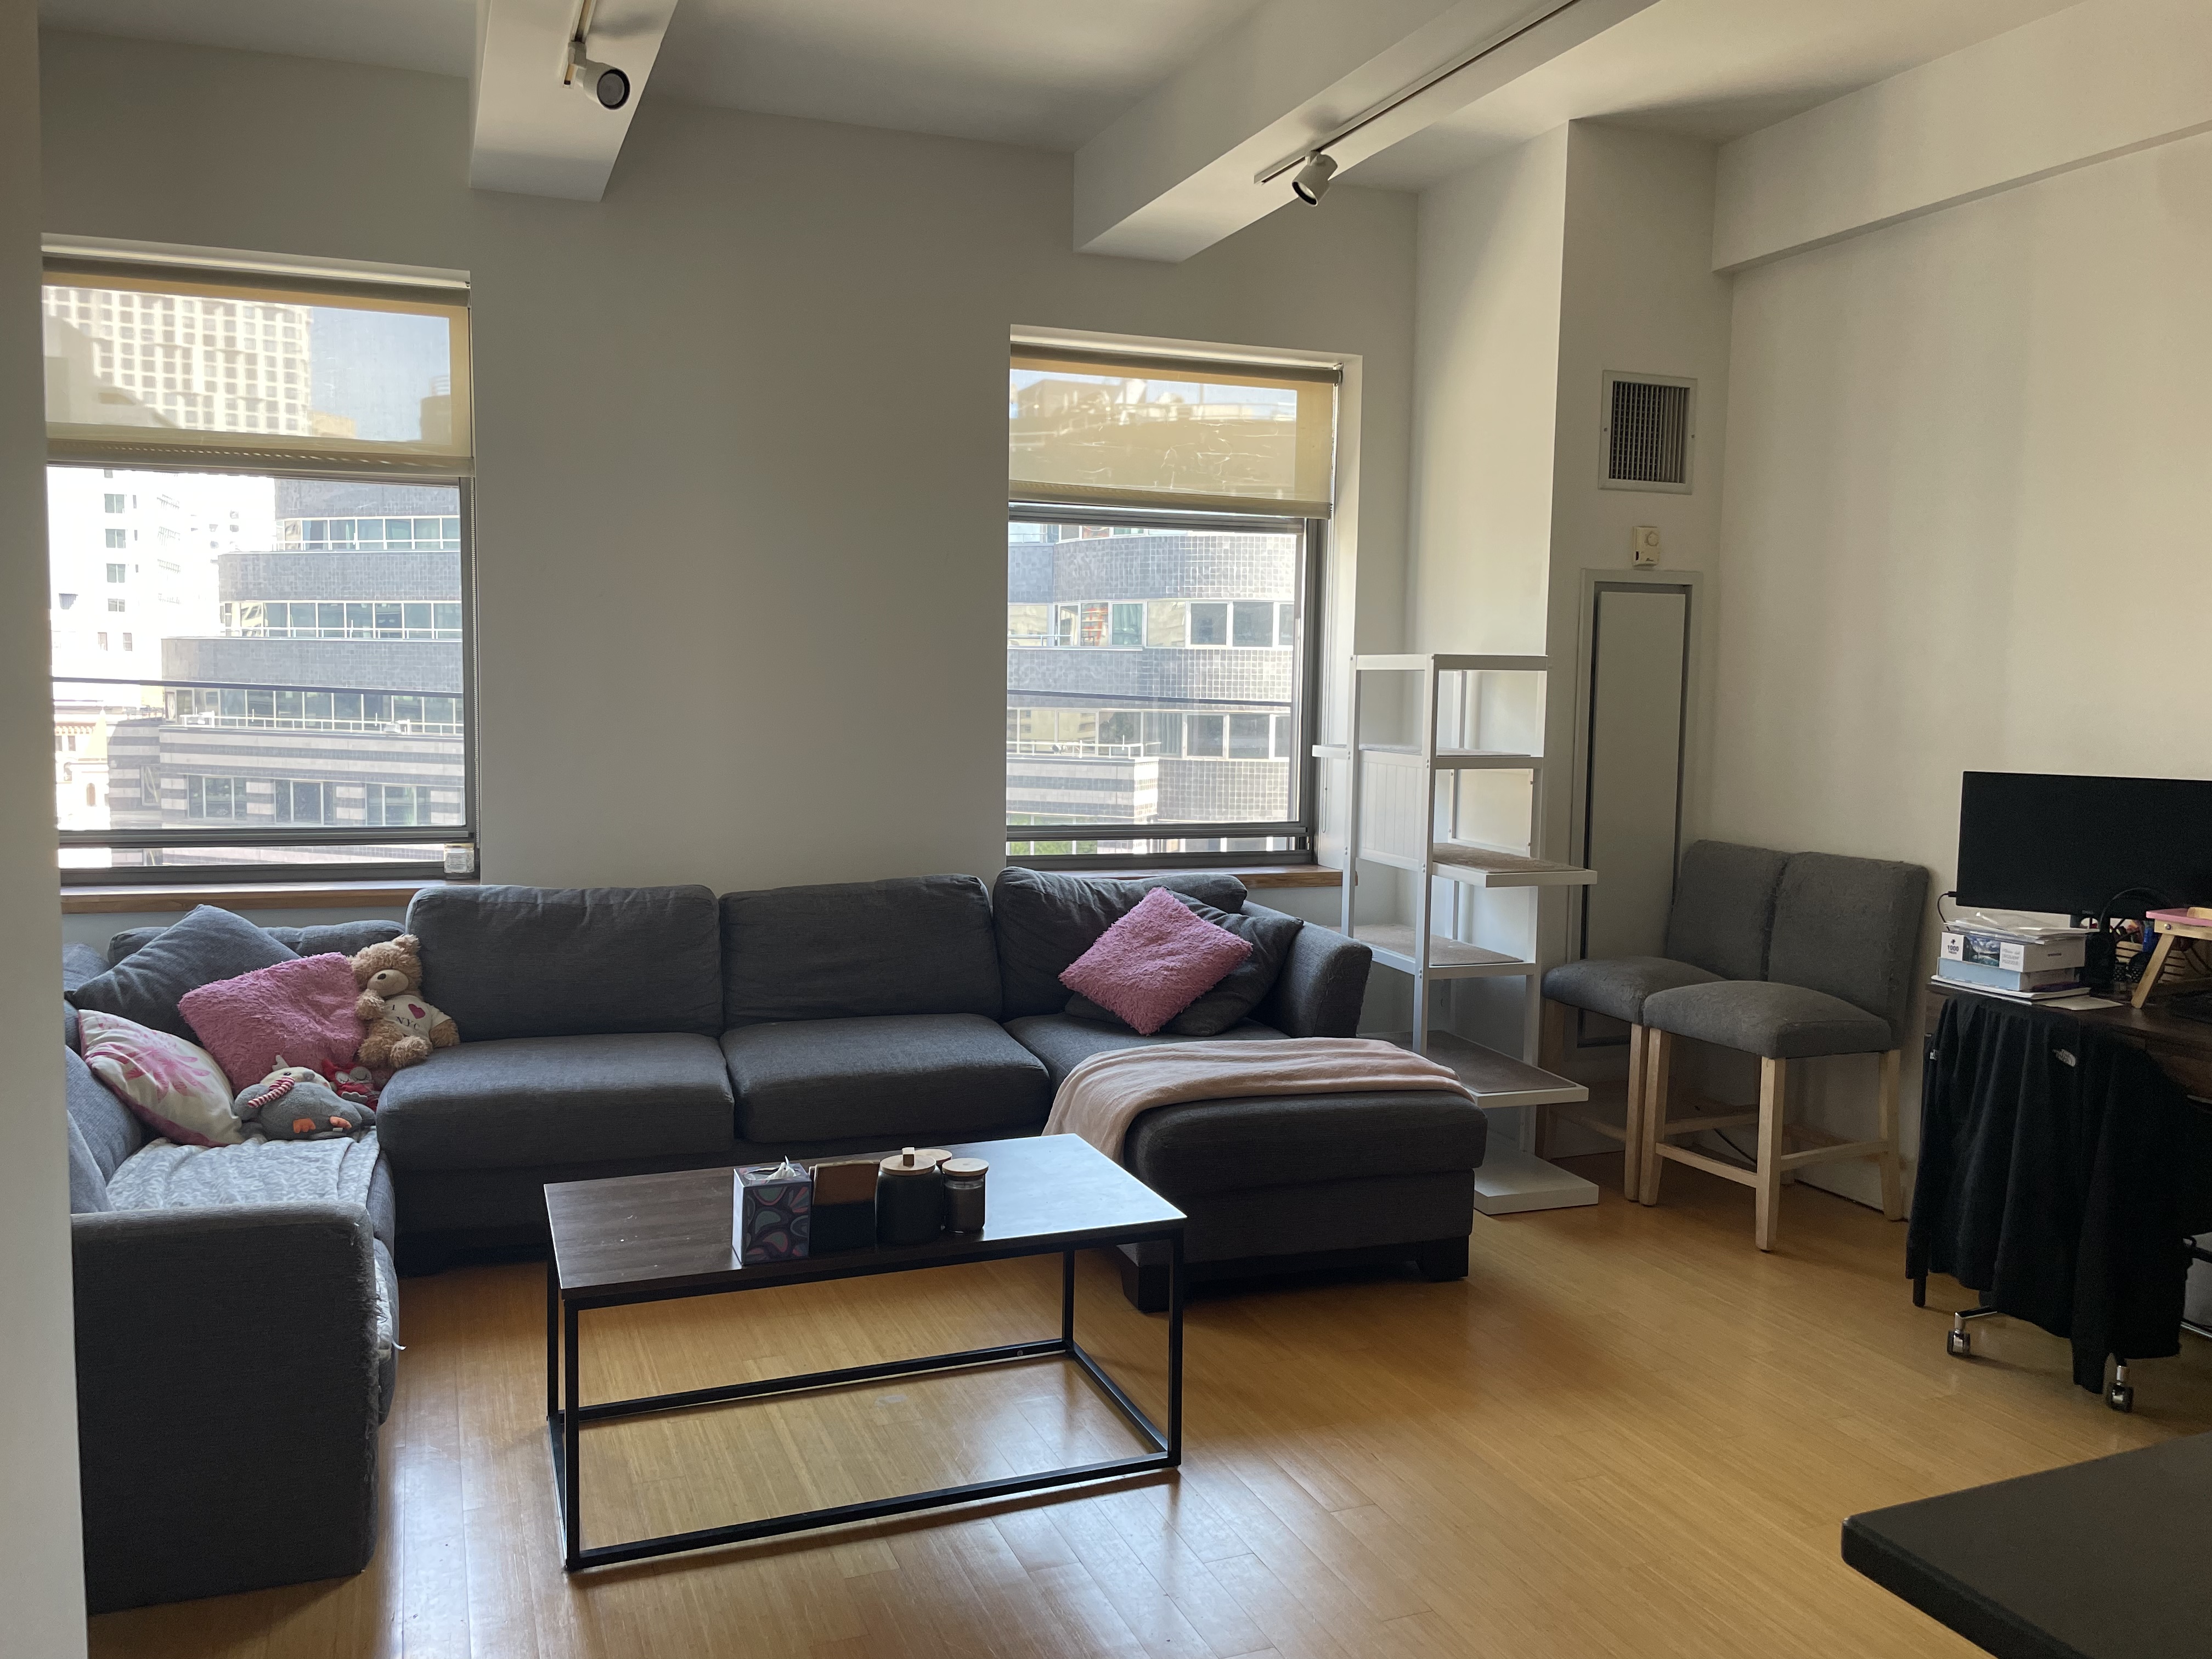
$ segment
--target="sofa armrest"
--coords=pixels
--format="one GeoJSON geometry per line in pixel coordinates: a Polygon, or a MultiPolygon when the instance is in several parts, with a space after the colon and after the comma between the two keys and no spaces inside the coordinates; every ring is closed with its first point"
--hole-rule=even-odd
{"type": "Polygon", "coordinates": [[[370,1222],[362,1208],[341,1204],[301,1203],[84,1214],[72,1217],[80,1452],[88,1610],[95,1612],[356,1573],[374,1549],[378,1394],[375,1274],[370,1222]]]}
{"type": "MultiPolygon", "coordinates": [[[[1275,984],[1255,1010],[1252,1018],[1293,1036],[1351,1036],[1356,1035],[1372,954],[1369,947],[1327,927],[1310,923],[1299,930],[1275,984]]],[[[1245,914],[1277,914],[1247,902],[1245,914]]]]}

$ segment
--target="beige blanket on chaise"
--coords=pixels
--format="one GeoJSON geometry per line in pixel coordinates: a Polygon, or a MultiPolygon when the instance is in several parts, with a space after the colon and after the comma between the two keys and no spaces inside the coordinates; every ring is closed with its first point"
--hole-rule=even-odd
{"type": "Polygon", "coordinates": [[[1075,1133],[1120,1164],[1124,1135],[1139,1114],[1164,1105],[1231,1098],[1399,1091],[1437,1091],[1474,1098],[1449,1068],[1387,1042],[1356,1038],[1303,1038],[1278,1040],[1201,1041],[1120,1049],[1095,1055],[1075,1067],[1060,1085],[1043,1133],[1075,1133]]]}

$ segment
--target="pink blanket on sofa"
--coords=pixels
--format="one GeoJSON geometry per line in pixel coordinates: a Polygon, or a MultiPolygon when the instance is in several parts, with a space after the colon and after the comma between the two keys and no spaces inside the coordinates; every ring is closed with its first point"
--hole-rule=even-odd
{"type": "Polygon", "coordinates": [[[1043,1133],[1076,1133],[1118,1163],[1122,1161],[1122,1139],[1139,1114],[1164,1105],[1230,1098],[1412,1090],[1455,1092],[1472,1101],[1474,1097],[1448,1067],[1384,1041],[1357,1038],[1301,1038],[1297,1039],[1206,1041],[1130,1048],[1095,1055],[1075,1067],[1060,1085],[1043,1133]]]}

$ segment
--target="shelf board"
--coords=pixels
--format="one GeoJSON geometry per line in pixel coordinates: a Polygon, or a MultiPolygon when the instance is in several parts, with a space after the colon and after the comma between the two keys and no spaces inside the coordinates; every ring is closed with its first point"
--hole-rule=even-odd
{"type": "Polygon", "coordinates": [[[1439,841],[1431,848],[1437,875],[1473,885],[1499,888],[1510,887],[1589,885],[1598,879],[1595,871],[1470,844],[1439,841]]]}
{"type": "Polygon", "coordinates": [[[1499,1136],[1491,1136],[1483,1164],[1474,1171],[1474,1207],[1482,1214],[1494,1216],[1598,1204],[1600,1189],[1593,1183],[1510,1145],[1501,1145],[1499,1136]]]}
{"type": "MultiPolygon", "coordinates": [[[[1437,934],[1431,935],[1429,976],[1439,979],[1527,975],[1537,971],[1534,962],[1437,934]]],[[[1416,939],[1412,925],[1401,923],[1368,923],[1357,926],[1356,938],[1374,951],[1376,962],[1403,972],[1413,974],[1416,939]]]]}
{"type": "Polygon", "coordinates": [[[1464,655],[1443,653],[1417,654],[1359,654],[1353,658],[1354,670],[1366,672],[1547,672],[1550,659],[1544,656],[1511,655],[1464,655]]]}
{"type": "MultiPolygon", "coordinates": [[[[1486,1109],[1504,1109],[1546,1104],[1576,1104],[1589,1099],[1588,1087],[1447,1031],[1431,1030],[1428,1035],[1426,1056],[1449,1067],[1486,1109]]],[[[1408,1049],[1413,1046],[1411,1032],[1384,1034],[1382,1040],[1408,1049]]]]}

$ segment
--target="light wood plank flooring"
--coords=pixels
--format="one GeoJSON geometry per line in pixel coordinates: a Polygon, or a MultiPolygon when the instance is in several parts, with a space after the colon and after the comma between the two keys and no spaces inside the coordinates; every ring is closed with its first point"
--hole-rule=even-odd
{"type": "MultiPolygon", "coordinates": [[[[2212,1428],[2212,1353],[2203,1343],[2136,1369],[2137,1412],[2124,1418],[2069,1384],[2065,1346],[2011,1321],[1978,1325],[1973,1362],[1946,1357],[1942,1313],[1912,1309],[1901,1273],[1903,1227],[1803,1184],[1786,1190],[1779,1251],[1753,1250],[1748,1194],[1694,1170],[1670,1170],[1661,1208],[1620,1202],[1615,1157],[1577,1161],[1607,1188],[1600,1206],[1476,1222],[1472,1278],[1455,1285],[1349,1276],[1200,1299],[1189,1315],[1188,1463],[1175,1481],[1060,1495],[563,1577],[558,1568],[543,1415],[543,1274],[534,1264],[471,1267],[404,1283],[401,1389],[385,1434],[382,1547],[359,1578],[107,1616],[93,1622],[94,1656],[610,1659],[969,1659],[969,1656],[1326,1659],[1968,1656],[1976,1651],[1840,1565],[1838,1526],[1848,1513],[2212,1428]]],[[[592,1542],[1097,1455],[1129,1443],[1067,1368],[1039,1365],[860,1389],[804,1401],[737,1406],[586,1431],[587,1539],[592,1542]]],[[[586,1397],[644,1393],[1045,1334],[1054,1322],[1057,1265],[1048,1259],[586,1315],[586,1397]]],[[[1152,1400],[1164,1369],[1164,1321],[1132,1313],[1103,1262],[1085,1261],[1080,1316],[1084,1338],[1152,1400]]]]}

